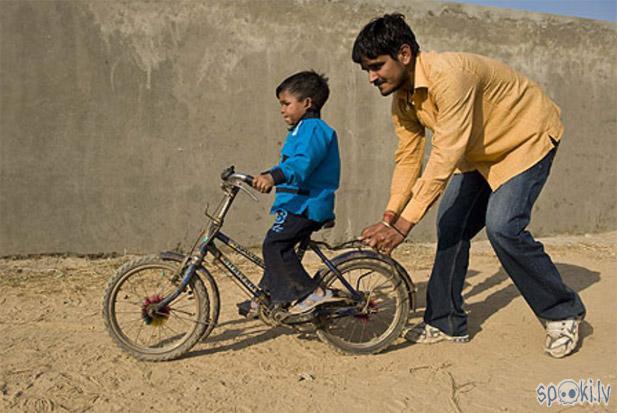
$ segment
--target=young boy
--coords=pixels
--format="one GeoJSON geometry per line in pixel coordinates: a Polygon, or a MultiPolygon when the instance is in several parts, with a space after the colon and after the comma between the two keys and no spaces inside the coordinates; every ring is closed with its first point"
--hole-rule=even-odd
{"type": "Polygon", "coordinates": [[[326,77],[313,71],[304,71],[293,75],[283,81],[276,89],[276,95],[280,103],[283,119],[289,126],[289,132],[282,150],[279,164],[254,178],[253,187],[263,193],[268,192],[275,186],[276,196],[270,212],[276,214],[275,222],[268,232],[263,243],[263,255],[265,263],[265,272],[260,284],[269,293],[272,304],[292,304],[288,311],[293,314],[308,313],[317,306],[326,302],[338,300],[331,291],[320,288],[304,269],[294,249],[297,244],[334,217],[334,194],[339,185],[340,177],[340,159],[336,132],[320,119],[320,111],[330,95],[326,77]]]}

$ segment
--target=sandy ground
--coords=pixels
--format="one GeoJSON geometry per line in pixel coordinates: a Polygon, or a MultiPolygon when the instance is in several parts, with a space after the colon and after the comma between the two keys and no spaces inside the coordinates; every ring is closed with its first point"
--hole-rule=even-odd
{"type": "MultiPolygon", "coordinates": [[[[92,411],[97,412],[382,412],[447,412],[616,411],[617,398],[614,394],[608,405],[540,406],[535,392],[538,384],[593,378],[607,385],[617,386],[617,233],[543,240],[567,283],[581,294],[589,313],[581,329],[583,339],[580,350],[566,359],[556,360],[543,354],[544,332],[484,241],[474,244],[465,296],[470,315],[471,342],[464,344],[411,345],[402,338],[386,352],[373,356],[346,356],[335,353],[312,335],[302,336],[283,328],[270,329],[257,321],[246,321],[237,316],[234,303],[243,298],[231,280],[218,277],[223,298],[220,324],[206,341],[198,344],[185,359],[164,363],[139,362],[121,352],[106,333],[101,316],[101,301],[104,285],[116,268],[131,257],[99,259],[56,257],[0,260],[0,330],[0,412],[92,411]]],[[[424,294],[435,245],[410,245],[400,248],[395,255],[404,264],[419,287],[418,311],[409,323],[419,322],[424,307],[424,294]]]]}

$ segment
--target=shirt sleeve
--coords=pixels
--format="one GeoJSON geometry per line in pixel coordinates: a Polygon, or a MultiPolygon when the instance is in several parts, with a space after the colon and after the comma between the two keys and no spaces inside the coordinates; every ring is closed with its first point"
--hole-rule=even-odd
{"type": "Polygon", "coordinates": [[[398,214],[404,209],[412,195],[412,187],[420,175],[424,151],[425,133],[425,129],[418,120],[414,110],[406,110],[402,107],[406,104],[404,100],[395,95],[392,101],[392,120],[398,140],[398,146],[395,152],[395,165],[392,177],[390,192],[390,198],[387,205],[386,210],[390,210],[398,214]]]}
{"type": "MultiPolygon", "coordinates": [[[[418,223],[444,190],[448,180],[465,154],[467,144],[471,136],[474,117],[480,115],[474,111],[479,83],[475,74],[462,70],[453,69],[437,75],[430,92],[438,109],[430,156],[423,174],[415,183],[412,189],[413,196],[401,214],[403,218],[412,223],[418,223]]],[[[481,118],[475,121],[482,123],[481,118]]]]}
{"type": "Polygon", "coordinates": [[[298,142],[293,154],[273,169],[274,175],[278,174],[277,168],[284,177],[284,183],[300,186],[304,183],[314,170],[323,160],[327,154],[328,148],[331,142],[331,137],[321,128],[314,124],[305,124],[299,125],[298,136],[297,135],[298,142]]]}

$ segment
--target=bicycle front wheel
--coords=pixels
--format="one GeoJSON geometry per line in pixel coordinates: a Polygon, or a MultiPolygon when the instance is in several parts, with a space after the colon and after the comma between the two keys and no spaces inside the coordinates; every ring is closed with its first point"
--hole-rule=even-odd
{"type": "Polygon", "coordinates": [[[152,361],[164,361],[177,358],[189,351],[204,334],[210,323],[209,310],[210,302],[207,291],[201,279],[195,275],[183,292],[171,303],[154,314],[149,310],[178,288],[180,281],[176,279],[177,263],[164,261],[157,256],[148,256],[131,261],[122,266],[110,281],[106,289],[103,302],[103,315],[106,327],[112,338],[122,350],[141,360],[152,361]]]}
{"type": "MultiPolygon", "coordinates": [[[[345,317],[327,318],[323,319],[317,334],[322,341],[345,353],[356,354],[374,354],[383,350],[399,337],[407,321],[409,310],[409,293],[404,281],[396,270],[390,264],[374,258],[355,257],[337,264],[337,268],[341,273],[344,279],[357,291],[364,296],[363,309],[345,317]]],[[[326,287],[343,291],[347,290],[338,278],[330,271],[323,276],[323,283],[326,287]]]]}

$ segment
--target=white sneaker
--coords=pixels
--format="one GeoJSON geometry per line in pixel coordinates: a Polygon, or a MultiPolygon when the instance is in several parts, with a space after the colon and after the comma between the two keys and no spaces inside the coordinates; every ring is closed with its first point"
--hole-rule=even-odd
{"type": "Polygon", "coordinates": [[[457,343],[465,343],[469,341],[469,335],[457,336],[452,336],[448,335],[437,328],[425,323],[420,323],[404,334],[406,340],[418,344],[431,344],[443,341],[449,341],[457,343]]]}
{"type": "Polygon", "coordinates": [[[582,319],[570,319],[555,321],[547,321],[546,326],[546,331],[547,335],[546,339],[545,350],[548,354],[555,358],[561,358],[567,356],[575,350],[578,344],[579,338],[578,329],[579,331],[579,325],[582,319]]]}

